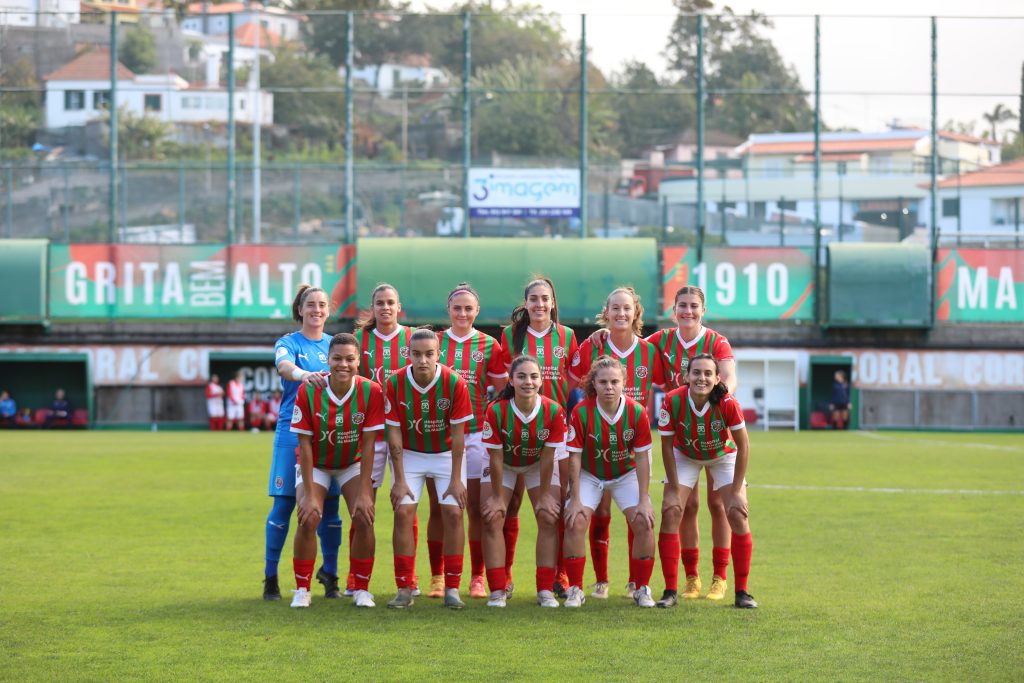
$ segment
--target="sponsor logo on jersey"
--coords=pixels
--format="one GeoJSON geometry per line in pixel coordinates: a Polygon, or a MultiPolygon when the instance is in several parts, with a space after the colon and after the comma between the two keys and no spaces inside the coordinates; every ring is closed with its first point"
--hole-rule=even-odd
{"type": "Polygon", "coordinates": [[[451,405],[450,399],[442,398],[437,401],[437,406],[439,410],[444,411],[448,410],[451,405]]]}
{"type": "Polygon", "coordinates": [[[390,401],[386,396],[385,398],[385,414],[390,413],[392,409],[390,401]]]}
{"type": "Polygon", "coordinates": [[[671,419],[669,414],[667,410],[661,409],[659,413],[659,421],[658,423],[660,427],[665,427],[669,425],[671,419]]]}
{"type": "Polygon", "coordinates": [[[407,359],[409,355],[409,348],[405,346],[399,348],[399,354],[402,358],[407,359]]]}
{"type": "Polygon", "coordinates": [[[575,367],[580,365],[581,363],[581,356],[579,352],[578,352],[574,354],[572,361],[572,366],[575,367]]]}
{"type": "Polygon", "coordinates": [[[327,359],[326,355],[322,352],[318,352],[318,356],[319,360],[322,364],[326,364],[327,363],[327,359]]]}
{"type": "Polygon", "coordinates": [[[421,403],[421,410],[425,412],[430,410],[429,409],[429,401],[425,400],[424,399],[421,403]]]}
{"type": "Polygon", "coordinates": [[[386,346],[384,347],[383,348],[383,358],[388,359],[392,358],[391,357],[391,348],[386,346]]]}
{"type": "Polygon", "coordinates": [[[689,360],[687,357],[683,357],[680,361],[680,374],[685,374],[688,367],[689,360]]]}
{"type": "Polygon", "coordinates": [[[352,425],[360,425],[364,422],[365,418],[364,413],[360,412],[355,412],[352,416],[352,425]]]}
{"type": "Polygon", "coordinates": [[[569,442],[574,441],[576,437],[574,426],[570,424],[567,438],[569,442]]]}
{"type": "Polygon", "coordinates": [[[279,358],[288,354],[288,349],[284,347],[279,347],[276,352],[276,357],[279,358]]]}
{"type": "Polygon", "coordinates": [[[493,430],[489,422],[485,422],[483,426],[482,433],[482,439],[490,439],[493,435],[493,430]]]}
{"type": "Polygon", "coordinates": [[[479,350],[475,350],[471,353],[471,357],[473,361],[478,363],[483,362],[484,358],[483,352],[479,350]]]}
{"type": "Polygon", "coordinates": [[[636,378],[643,379],[648,376],[648,368],[645,366],[638,366],[635,371],[636,378]]]}
{"type": "Polygon", "coordinates": [[[299,423],[302,419],[302,412],[299,406],[295,405],[293,409],[293,413],[291,423],[295,424],[299,423]]]}
{"type": "Polygon", "coordinates": [[[553,353],[556,358],[561,359],[565,358],[566,354],[566,350],[561,346],[557,346],[553,349],[553,353]]]}
{"type": "Polygon", "coordinates": [[[539,345],[538,346],[536,350],[536,356],[539,358],[544,356],[544,347],[539,345]]]}
{"type": "Polygon", "coordinates": [[[623,433],[623,439],[628,442],[633,440],[636,432],[632,429],[626,429],[623,433]]]}
{"type": "Polygon", "coordinates": [[[618,441],[618,435],[613,433],[609,435],[609,442],[615,445],[618,441]]]}
{"type": "Polygon", "coordinates": [[[456,360],[462,360],[463,355],[462,350],[463,349],[456,349],[454,356],[455,361],[456,360]]]}
{"type": "Polygon", "coordinates": [[[705,428],[704,424],[700,423],[701,424],[697,424],[697,430],[698,434],[704,434],[705,432],[705,428]]]}
{"type": "Polygon", "coordinates": [[[716,419],[711,422],[711,430],[715,433],[721,432],[724,427],[722,421],[716,419]]]}
{"type": "Polygon", "coordinates": [[[529,430],[525,429],[523,429],[521,433],[521,439],[524,440],[528,440],[529,438],[529,430]]]}
{"type": "Polygon", "coordinates": [[[539,440],[546,441],[550,434],[550,430],[546,429],[539,430],[537,435],[539,440]]]}

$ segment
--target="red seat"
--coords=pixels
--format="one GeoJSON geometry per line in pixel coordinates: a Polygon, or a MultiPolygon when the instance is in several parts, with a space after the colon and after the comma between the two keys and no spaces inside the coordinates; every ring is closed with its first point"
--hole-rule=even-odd
{"type": "Polygon", "coordinates": [[[87,409],[80,408],[74,410],[71,423],[73,427],[87,428],[89,424],[89,414],[87,409]]]}
{"type": "Polygon", "coordinates": [[[751,408],[747,408],[742,410],[745,423],[749,425],[757,424],[758,416],[756,410],[751,408]]]}
{"type": "Polygon", "coordinates": [[[810,429],[828,429],[830,426],[826,417],[822,411],[812,411],[810,415],[809,423],[810,429]]]}
{"type": "Polygon", "coordinates": [[[51,412],[49,408],[40,408],[35,411],[33,418],[33,424],[38,427],[43,426],[45,423],[51,412]]]}

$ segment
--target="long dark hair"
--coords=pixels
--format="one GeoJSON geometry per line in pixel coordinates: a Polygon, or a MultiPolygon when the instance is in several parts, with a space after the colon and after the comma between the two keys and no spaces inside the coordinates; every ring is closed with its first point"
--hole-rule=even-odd
{"type": "Polygon", "coordinates": [[[551,319],[553,323],[558,323],[558,316],[557,299],[553,282],[548,278],[541,275],[532,279],[525,287],[523,296],[524,302],[513,309],[510,318],[511,322],[513,347],[509,352],[513,357],[522,349],[525,340],[526,330],[529,325],[529,314],[526,308],[525,303],[531,290],[535,287],[543,285],[548,287],[552,295],[551,319]]]}
{"type": "Polygon", "coordinates": [[[515,393],[514,387],[512,383],[512,379],[517,368],[521,365],[528,362],[536,365],[540,369],[540,363],[534,356],[523,354],[514,358],[508,370],[509,380],[500,393],[496,396],[495,401],[513,400],[515,393]]]}
{"type": "MultiPolygon", "coordinates": [[[[729,393],[728,388],[723,382],[719,381],[712,389],[710,393],[709,400],[711,403],[717,406],[724,397],[729,393]]],[[[696,360],[708,360],[712,362],[714,366],[716,375],[719,375],[719,363],[711,354],[702,353],[689,360],[687,374],[696,360]]]]}

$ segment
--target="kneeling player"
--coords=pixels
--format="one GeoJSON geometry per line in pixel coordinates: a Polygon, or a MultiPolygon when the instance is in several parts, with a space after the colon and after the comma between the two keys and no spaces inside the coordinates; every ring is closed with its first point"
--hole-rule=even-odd
{"type": "Polygon", "coordinates": [[[698,479],[701,468],[708,468],[716,490],[721,490],[732,534],[731,552],[734,566],[735,606],[741,608],[757,608],[757,603],[746,590],[752,553],[752,540],[748,520],[745,474],[749,459],[749,442],[740,405],[720,380],[718,363],[711,355],[701,354],[690,360],[684,385],[665,396],[659,416],[659,432],[662,438],[662,452],[667,476],[662,511],[662,522],[659,547],[667,588],[657,606],[668,607],[677,604],[677,588],[680,553],[678,530],[684,503],[698,479]]]}
{"type": "Polygon", "coordinates": [[[356,590],[353,596],[356,607],[374,607],[373,595],[367,590],[374,562],[375,542],[373,532],[374,510],[371,475],[373,467],[375,433],[384,428],[384,402],[380,385],[357,375],[361,351],[354,335],[343,333],[333,336],[328,351],[329,378],[326,387],[304,386],[298,391],[290,430],[298,434],[299,448],[296,482],[299,527],[294,540],[294,569],[297,586],[291,607],[307,607],[311,604],[310,583],[316,556],[316,530],[323,512],[323,504],[332,480],[340,487],[351,516],[354,533],[350,557],[350,570],[356,579],[356,590]]]}
{"type": "Polygon", "coordinates": [[[388,445],[392,463],[393,480],[391,498],[395,512],[393,539],[395,574],[398,593],[387,607],[402,608],[412,605],[415,557],[413,527],[418,502],[427,478],[432,478],[439,493],[444,529],[443,551],[445,585],[444,606],[459,610],[465,606],[459,595],[465,544],[463,511],[467,504],[466,469],[464,458],[464,428],[474,416],[468,386],[458,373],[438,363],[439,341],[436,333],[426,328],[419,328],[411,335],[409,347],[411,365],[389,377],[386,383],[385,406],[388,445]]]}
{"type": "Polygon", "coordinates": [[[644,407],[639,403],[623,395],[624,369],[619,361],[608,356],[601,356],[592,365],[582,384],[587,397],[574,409],[570,423],[568,449],[571,453],[570,474],[570,501],[566,507],[565,562],[571,586],[564,607],[580,607],[585,601],[582,588],[585,563],[585,541],[593,513],[599,504],[604,491],[608,491],[632,528],[635,538],[630,563],[630,575],[636,578],[637,588],[632,597],[639,607],[653,607],[649,584],[654,562],[653,513],[649,497],[650,463],[646,454],[652,447],[649,422],[644,407]]]}
{"type": "Polygon", "coordinates": [[[564,413],[557,403],[539,394],[543,381],[539,362],[531,356],[522,355],[513,360],[510,368],[511,382],[488,408],[483,428],[483,444],[489,451],[489,466],[485,466],[481,480],[481,515],[484,523],[483,546],[490,597],[487,606],[505,607],[508,580],[506,569],[506,548],[503,531],[507,509],[521,474],[535,511],[538,528],[536,551],[536,580],[538,605],[557,608],[558,603],[551,589],[555,579],[557,560],[560,480],[555,465],[555,448],[563,443],[566,428],[564,413]]]}

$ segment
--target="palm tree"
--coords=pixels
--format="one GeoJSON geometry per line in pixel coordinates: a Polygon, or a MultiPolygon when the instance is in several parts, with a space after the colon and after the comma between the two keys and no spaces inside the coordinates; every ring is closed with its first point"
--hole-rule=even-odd
{"type": "Polygon", "coordinates": [[[996,105],[992,112],[983,114],[983,118],[991,125],[991,138],[994,142],[998,142],[997,131],[997,125],[1005,121],[1017,118],[1017,115],[1000,103],[996,105]]]}

